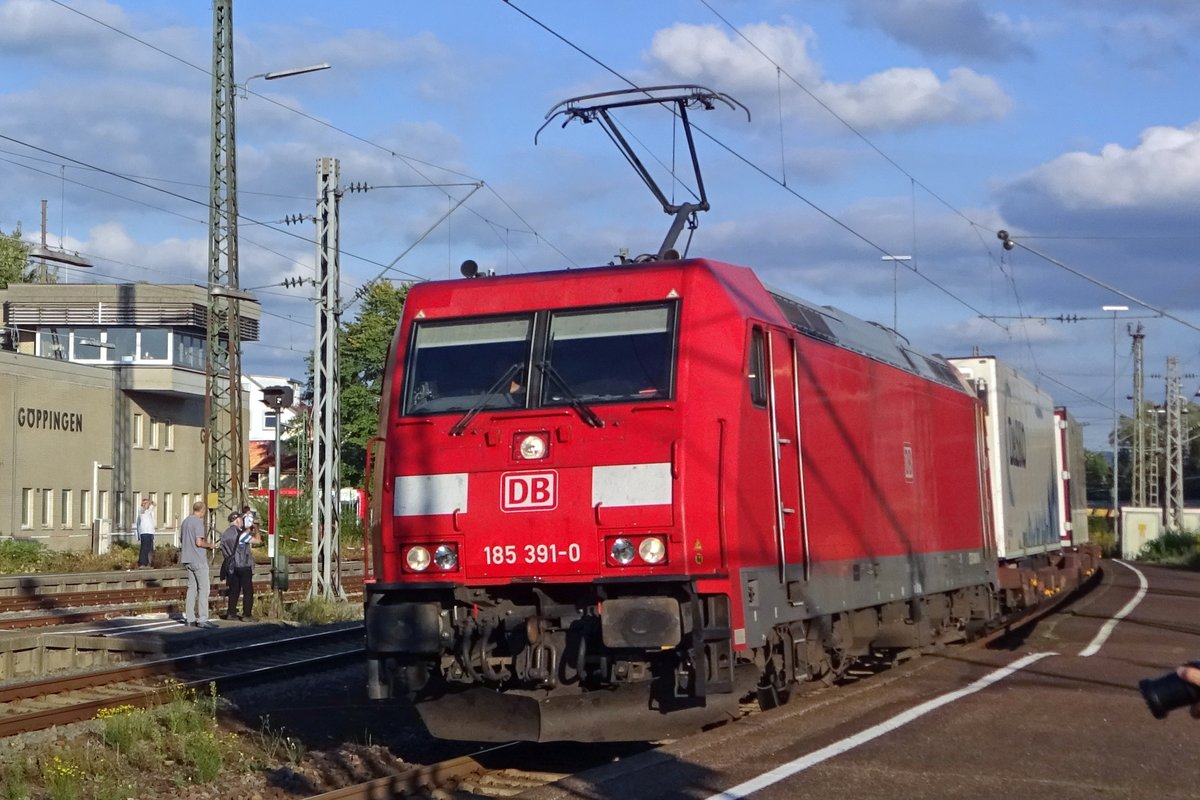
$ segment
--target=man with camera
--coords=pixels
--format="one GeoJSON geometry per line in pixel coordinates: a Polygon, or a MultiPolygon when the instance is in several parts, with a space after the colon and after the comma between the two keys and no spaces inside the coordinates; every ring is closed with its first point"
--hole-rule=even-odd
{"type": "MultiPolygon", "coordinates": [[[[1200,662],[1191,662],[1193,663],[1183,665],[1177,668],[1176,673],[1179,677],[1195,687],[1196,694],[1200,697],[1200,662]]],[[[1190,713],[1195,718],[1200,719],[1200,700],[1191,705],[1190,713]]]]}

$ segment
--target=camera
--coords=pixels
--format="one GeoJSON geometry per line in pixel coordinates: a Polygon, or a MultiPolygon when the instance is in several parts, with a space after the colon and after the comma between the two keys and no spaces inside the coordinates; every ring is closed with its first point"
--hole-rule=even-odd
{"type": "MultiPolygon", "coordinates": [[[[1138,686],[1149,709],[1156,719],[1163,719],[1171,710],[1200,702],[1200,687],[1189,682],[1180,677],[1173,671],[1157,678],[1147,678],[1140,681],[1138,686]]],[[[1200,661],[1192,661],[1190,665],[1200,669],[1200,661]]]]}

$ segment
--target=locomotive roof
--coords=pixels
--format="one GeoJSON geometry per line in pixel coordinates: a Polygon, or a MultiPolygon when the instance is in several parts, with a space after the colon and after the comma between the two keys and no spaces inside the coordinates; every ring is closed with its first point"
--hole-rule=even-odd
{"type": "MultiPolygon", "coordinates": [[[[630,274],[660,269],[676,271],[691,268],[700,269],[710,274],[729,290],[728,294],[747,314],[767,314],[769,306],[755,302],[752,298],[760,291],[764,292],[787,324],[801,334],[863,355],[874,360],[961,391],[968,391],[960,374],[940,356],[926,354],[914,349],[906,339],[892,329],[875,322],[863,320],[829,305],[820,305],[765,286],[749,268],[709,259],[696,258],[676,261],[640,263],[615,266],[550,271],[478,278],[482,287],[494,281],[505,283],[532,283],[555,279],[595,279],[613,271],[630,274]]],[[[449,281],[434,281],[422,284],[435,291],[437,286],[451,284],[462,288],[462,278],[449,281]]]]}
{"type": "Polygon", "coordinates": [[[892,329],[875,322],[863,320],[830,305],[820,306],[768,287],[769,294],[793,328],[804,335],[831,343],[900,369],[957,389],[964,389],[962,379],[958,372],[940,356],[926,354],[914,349],[904,337],[892,329]]]}

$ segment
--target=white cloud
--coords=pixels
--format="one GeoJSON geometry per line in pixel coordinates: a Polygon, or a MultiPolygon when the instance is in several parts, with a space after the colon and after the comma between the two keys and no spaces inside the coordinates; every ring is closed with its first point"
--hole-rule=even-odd
{"type": "Polygon", "coordinates": [[[1161,126],[1144,129],[1136,147],[1129,148],[1113,143],[1104,146],[1099,153],[1074,152],[1065,154],[1023,175],[1003,190],[1004,194],[1040,195],[1044,201],[1068,210],[1159,209],[1168,210],[1195,209],[1200,207],[1200,120],[1184,128],[1161,126]]]}
{"type": "Polygon", "coordinates": [[[0,4],[0,49],[10,54],[31,54],[57,65],[77,68],[82,65],[93,72],[103,68],[124,71],[161,71],[169,57],[136,43],[116,31],[124,31],[151,43],[161,50],[207,68],[207,40],[196,36],[196,31],[177,27],[139,28],[122,7],[100,0],[80,0],[66,8],[39,0],[3,0],[0,4]]]}
{"type": "MultiPolygon", "coordinates": [[[[846,121],[863,130],[912,128],[921,125],[970,122],[1003,117],[1012,109],[1012,101],[995,80],[964,67],[951,69],[944,79],[928,68],[896,67],[866,77],[856,83],[839,83],[827,80],[809,54],[815,43],[815,34],[807,27],[756,24],[743,27],[744,36],[846,121]]],[[[681,24],[656,32],[647,55],[657,73],[666,72],[669,80],[705,84],[729,93],[754,108],[777,108],[778,81],[775,65],[744,39],[711,26],[681,24]]],[[[786,83],[784,114],[829,122],[828,114],[816,106],[806,92],[786,83]]]]}
{"type": "Polygon", "coordinates": [[[972,122],[1003,117],[1012,110],[1012,101],[994,80],[963,67],[950,70],[948,79],[942,80],[930,69],[897,67],[869,76],[858,84],[829,84],[821,92],[828,103],[845,119],[860,128],[907,128],[925,124],[972,122]]]}

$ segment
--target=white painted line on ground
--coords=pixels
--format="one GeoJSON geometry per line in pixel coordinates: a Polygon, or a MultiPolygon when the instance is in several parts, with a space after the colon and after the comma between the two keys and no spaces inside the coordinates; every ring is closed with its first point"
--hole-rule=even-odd
{"type": "Polygon", "coordinates": [[[109,621],[119,624],[87,629],[79,629],[47,631],[46,633],[52,635],[76,635],[97,634],[106,635],[143,629],[153,629],[178,626],[179,622],[168,618],[158,619],[150,621],[141,621],[134,623],[120,623],[121,618],[113,618],[109,621]]]}
{"type": "Polygon", "coordinates": [[[836,756],[840,755],[893,731],[943,706],[977,692],[1046,657],[1058,654],[1049,652],[1028,655],[990,673],[964,688],[930,700],[870,728],[787,763],[723,792],[711,796],[706,800],[737,800],[799,773],[836,756]]]}
{"type": "Polygon", "coordinates": [[[1098,653],[1114,629],[1118,622],[1128,616],[1141,601],[1148,591],[1148,581],[1142,572],[1136,568],[1120,560],[1113,559],[1118,563],[1134,572],[1138,577],[1140,588],[1132,600],[1128,603],[1112,618],[1107,621],[1090,644],[1079,655],[1083,657],[1089,657],[1098,653]]]}

